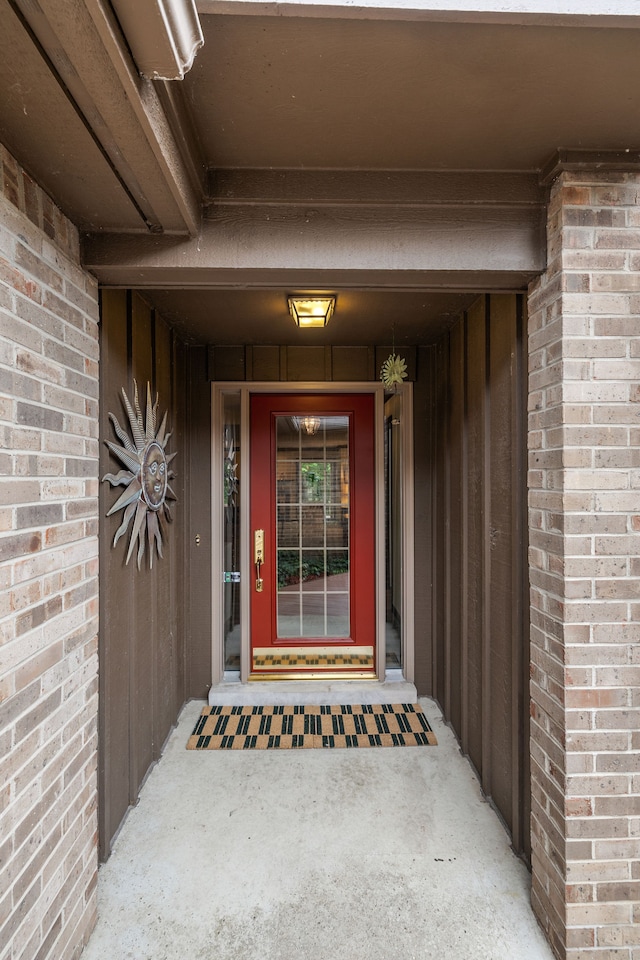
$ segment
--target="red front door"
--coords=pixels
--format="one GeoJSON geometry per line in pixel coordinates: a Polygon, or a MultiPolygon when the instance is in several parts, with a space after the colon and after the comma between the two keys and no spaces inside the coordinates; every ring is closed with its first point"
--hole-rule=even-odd
{"type": "Polygon", "coordinates": [[[251,606],[252,675],[372,675],[375,671],[375,613],[374,398],[371,394],[261,395],[251,397],[251,606]]]}

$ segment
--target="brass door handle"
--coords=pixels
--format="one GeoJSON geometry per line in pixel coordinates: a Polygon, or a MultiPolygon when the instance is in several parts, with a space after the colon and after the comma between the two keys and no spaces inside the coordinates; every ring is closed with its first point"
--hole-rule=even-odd
{"type": "Polygon", "coordinates": [[[256,529],[254,532],[254,561],[256,569],[256,577],[255,586],[256,592],[262,592],[263,588],[263,580],[261,577],[261,567],[264,562],[264,529],[256,529]]]}

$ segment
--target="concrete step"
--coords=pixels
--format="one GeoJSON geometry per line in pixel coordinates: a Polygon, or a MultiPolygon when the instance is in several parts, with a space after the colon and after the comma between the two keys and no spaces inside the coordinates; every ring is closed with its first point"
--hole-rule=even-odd
{"type": "Polygon", "coordinates": [[[295,704],[310,705],[333,704],[348,704],[417,703],[417,693],[415,685],[405,680],[400,671],[388,671],[384,682],[364,680],[320,680],[306,681],[290,680],[266,682],[262,681],[243,683],[233,680],[227,680],[210,688],[208,696],[209,705],[283,705],[295,704]]]}

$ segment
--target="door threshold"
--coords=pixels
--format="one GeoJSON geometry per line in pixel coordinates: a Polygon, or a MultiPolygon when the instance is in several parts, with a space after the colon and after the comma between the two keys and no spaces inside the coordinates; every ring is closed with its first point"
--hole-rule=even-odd
{"type": "Polygon", "coordinates": [[[334,679],[363,678],[377,679],[375,668],[373,646],[333,646],[324,644],[302,646],[259,648],[254,647],[252,651],[252,662],[249,679],[254,680],[262,676],[266,679],[316,679],[323,676],[334,679]]]}
{"type": "Polygon", "coordinates": [[[323,678],[336,680],[357,679],[377,679],[373,646],[333,646],[325,644],[301,646],[260,648],[253,648],[249,680],[253,682],[260,679],[269,680],[315,680],[323,678]]]}
{"type": "Polygon", "coordinates": [[[249,683],[229,681],[214,685],[209,690],[208,705],[254,706],[267,705],[288,705],[357,704],[416,703],[418,698],[415,685],[397,676],[400,671],[390,671],[391,675],[382,680],[349,677],[346,681],[324,676],[316,680],[287,678],[287,682],[271,682],[261,677],[249,683]]]}

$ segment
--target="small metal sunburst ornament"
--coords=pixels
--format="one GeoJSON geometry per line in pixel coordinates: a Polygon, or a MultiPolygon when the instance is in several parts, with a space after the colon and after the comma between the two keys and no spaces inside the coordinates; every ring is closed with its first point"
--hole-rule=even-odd
{"type": "Polygon", "coordinates": [[[403,380],[408,377],[406,361],[398,355],[392,353],[382,365],[380,378],[386,388],[390,390],[395,388],[396,384],[402,384],[403,380]]]}
{"type": "Polygon", "coordinates": [[[166,433],[167,411],[156,432],[158,396],[153,404],[149,382],[147,386],[146,419],[142,414],[139,403],[137,383],[134,379],[134,401],[133,408],[123,387],[122,398],[131,429],[131,438],[121,426],[113,413],[108,414],[121,445],[107,439],[106,445],[126,468],[115,475],[108,473],[102,478],[114,487],[122,486],[126,488],[106,514],[110,516],[120,509],[124,510],[122,522],[114,537],[113,547],[127,531],[133,518],[133,523],[126,560],[127,565],[137,540],[137,564],[139,569],[145,549],[145,536],[149,544],[150,568],[153,564],[154,549],[162,557],[162,532],[161,519],[172,520],[167,500],[177,500],[169,482],[175,475],[169,465],[177,454],[166,455],[165,450],[171,433],[166,433]]]}

